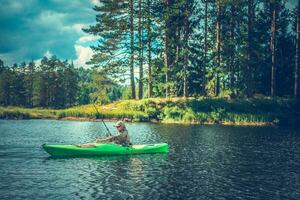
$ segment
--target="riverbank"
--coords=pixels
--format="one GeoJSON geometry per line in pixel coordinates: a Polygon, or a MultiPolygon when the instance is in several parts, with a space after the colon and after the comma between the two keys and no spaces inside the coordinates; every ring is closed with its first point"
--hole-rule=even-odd
{"type": "Polygon", "coordinates": [[[169,123],[202,124],[246,125],[254,125],[258,126],[265,125],[297,125],[300,121],[300,105],[299,101],[287,99],[241,99],[235,100],[220,98],[190,98],[186,99],[180,98],[165,99],[158,98],[139,100],[124,100],[105,105],[97,105],[98,114],[92,105],[85,105],[62,109],[29,108],[11,107],[0,107],[0,119],[53,119],[76,120],[84,121],[89,120],[114,120],[137,121],[169,123]]]}

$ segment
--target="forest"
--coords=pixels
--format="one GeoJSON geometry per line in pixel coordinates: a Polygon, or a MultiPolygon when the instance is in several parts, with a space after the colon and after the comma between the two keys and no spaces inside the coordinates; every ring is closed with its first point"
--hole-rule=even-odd
{"type": "Polygon", "coordinates": [[[239,98],[266,97],[299,98],[299,5],[294,9],[289,8],[287,0],[203,0],[199,1],[187,0],[166,0],[162,1],[138,0],[106,0],[94,7],[96,23],[82,30],[98,38],[97,45],[91,46],[94,52],[92,59],[88,63],[90,68],[74,67],[73,63],[66,60],[61,60],[54,56],[50,58],[44,57],[39,63],[31,62],[8,66],[1,60],[0,65],[0,106],[46,107],[62,108],[86,104],[95,101],[102,104],[112,102],[119,99],[140,99],[158,97],[162,98],[181,97],[227,97],[232,99],[239,98]]]}
{"type": "Polygon", "coordinates": [[[118,1],[110,0],[102,1],[100,5],[95,7],[96,17],[96,24],[83,30],[100,38],[98,45],[93,47],[95,54],[90,62],[112,77],[122,77],[130,80],[131,95],[132,99],[148,97],[211,96],[250,97],[257,95],[276,97],[298,97],[299,51],[299,9],[289,10],[286,0],[249,0],[245,1],[231,0],[204,0],[200,1],[186,0],[174,1],[170,0],[158,1],[142,0],[118,1]]]}
{"type": "MultiPolygon", "coordinates": [[[[95,100],[99,103],[106,103],[120,99],[123,91],[124,87],[118,85],[109,79],[102,73],[95,69],[74,68],[74,65],[66,60],[62,61],[54,56],[50,58],[44,57],[38,65],[32,61],[27,64],[24,62],[19,65],[7,66],[0,60],[0,105],[5,106],[19,106],[32,108],[33,107],[56,108],[64,108],[79,105],[87,104],[95,100]]],[[[125,96],[127,92],[123,92],[125,96]]]]}

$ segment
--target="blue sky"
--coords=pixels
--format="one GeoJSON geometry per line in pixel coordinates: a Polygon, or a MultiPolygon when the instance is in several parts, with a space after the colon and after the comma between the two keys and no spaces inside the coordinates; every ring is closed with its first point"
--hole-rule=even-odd
{"type": "MultiPolygon", "coordinates": [[[[96,38],[83,32],[81,28],[95,23],[95,13],[92,9],[95,4],[97,4],[98,0],[0,0],[0,57],[6,64],[10,65],[14,63],[19,63],[23,61],[38,60],[44,56],[55,55],[61,59],[73,60],[76,66],[83,65],[89,60],[92,55],[92,51],[89,46],[96,43],[96,38]]],[[[288,0],[289,8],[296,4],[297,0],[288,0]]]]}
{"type": "Polygon", "coordinates": [[[82,65],[91,57],[92,53],[90,46],[96,38],[83,32],[81,28],[95,23],[95,13],[92,9],[97,2],[97,0],[24,0],[0,0],[0,57],[6,64],[10,65],[14,63],[19,63],[23,61],[37,60],[41,59],[44,55],[55,55],[61,59],[73,60],[76,65],[82,65]]]}

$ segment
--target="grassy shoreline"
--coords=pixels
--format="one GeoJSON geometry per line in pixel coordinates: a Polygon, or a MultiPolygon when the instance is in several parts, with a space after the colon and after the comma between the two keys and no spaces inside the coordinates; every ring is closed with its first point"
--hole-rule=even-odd
{"type": "Polygon", "coordinates": [[[298,125],[300,121],[300,105],[299,101],[287,99],[239,99],[235,100],[220,98],[190,98],[186,99],[180,98],[165,99],[158,98],[139,100],[124,100],[105,105],[96,105],[99,111],[99,115],[91,105],[76,106],[71,108],[61,109],[30,108],[12,107],[0,107],[0,119],[53,119],[68,120],[91,121],[97,121],[102,119],[112,121],[120,120],[131,121],[136,121],[185,124],[215,124],[232,125],[247,126],[252,125],[256,126],[275,125],[298,125]]]}

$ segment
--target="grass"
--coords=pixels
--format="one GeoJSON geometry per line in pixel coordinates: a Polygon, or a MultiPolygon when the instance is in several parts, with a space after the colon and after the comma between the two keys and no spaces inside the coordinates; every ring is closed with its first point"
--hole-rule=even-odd
{"type": "Polygon", "coordinates": [[[165,123],[189,123],[212,124],[225,124],[248,125],[267,125],[271,124],[282,125],[288,125],[299,124],[300,120],[300,105],[299,101],[287,99],[239,99],[235,100],[220,98],[173,98],[169,99],[155,98],[142,100],[128,100],[118,101],[104,106],[96,105],[99,111],[99,115],[95,110],[93,105],[86,105],[73,107],[65,109],[54,109],[32,108],[34,109],[15,107],[0,107],[0,118],[5,119],[18,119],[41,118],[66,119],[84,119],[88,120],[95,119],[125,119],[129,121],[157,121],[165,123]]]}
{"type": "Polygon", "coordinates": [[[45,118],[55,118],[57,114],[57,110],[51,109],[38,108],[34,108],[28,109],[30,108],[13,107],[9,106],[10,107],[0,107],[0,119],[29,119],[34,118],[32,119],[45,118]]]}

